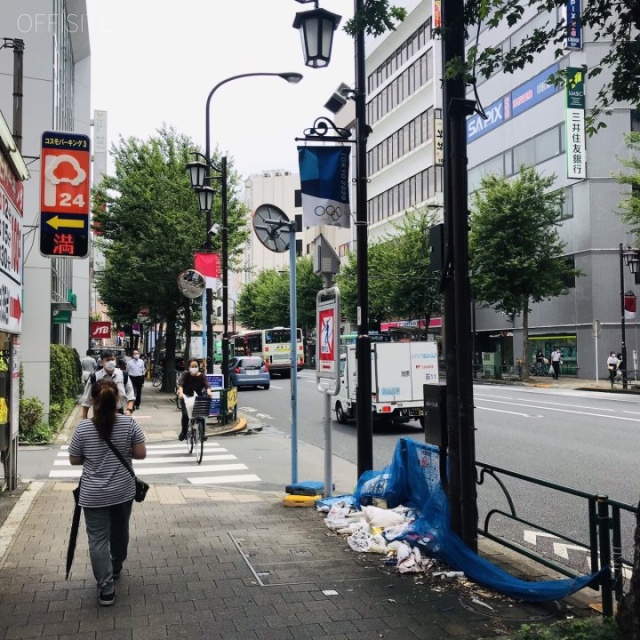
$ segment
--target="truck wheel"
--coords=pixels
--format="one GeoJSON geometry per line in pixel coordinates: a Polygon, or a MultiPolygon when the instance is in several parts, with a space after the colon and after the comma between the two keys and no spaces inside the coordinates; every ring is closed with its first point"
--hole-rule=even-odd
{"type": "Polygon", "coordinates": [[[340,402],[337,402],[335,406],[336,418],[338,423],[343,424],[347,424],[348,421],[345,413],[340,402]]]}
{"type": "Polygon", "coordinates": [[[419,421],[421,425],[423,431],[425,430],[425,426],[426,420],[425,416],[421,416],[419,419],[419,421]]]}

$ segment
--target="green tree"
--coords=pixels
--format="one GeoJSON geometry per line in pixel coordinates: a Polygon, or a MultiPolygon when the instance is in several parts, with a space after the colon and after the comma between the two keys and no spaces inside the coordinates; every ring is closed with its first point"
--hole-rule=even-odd
{"type": "MultiPolygon", "coordinates": [[[[177,276],[180,271],[193,267],[193,254],[202,248],[207,233],[205,217],[198,211],[196,198],[191,188],[186,166],[195,147],[191,140],[172,129],[162,127],[155,135],[144,141],[135,138],[121,139],[110,149],[116,165],[114,175],[105,177],[94,191],[94,216],[102,235],[102,244],[105,256],[105,270],[97,280],[98,291],[117,325],[133,323],[141,307],[148,307],[153,321],[166,322],[166,372],[162,390],[173,391],[175,382],[174,361],[177,329],[191,313],[197,314],[197,304],[187,301],[177,288],[177,276]]],[[[230,262],[235,258],[246,239],[246,209],[235,196],[238,179],[236,172],[230,172],[228,219],[230,262]]],[[[211,240],[215,251],[219,240],[215,235],[211,240]]],[[[219,219],[219,208],[212,213],[219,219]]]]}
{"type": "MultiPolygon", "coordinates": [[[[430,268],[429,228],[435,224],[436,215],[426,210],[407,214],[399,223],[393,223],[393,229],[381,240],[368,246],[369,286],[369,310],[371,329],[378,329],[382,321],[397,319],[425,318],[427,328],[432,312],[440,306],[437,278],[432,275],[430,268]]],[[[355,252],[351,252],[346,263],[342,266],[337,282],[342,295],[343,313],[352,323],[356,323],[357,289],[357,264],[355,252]]]]}
{"type": "MultiPolygon", "coordinates": [[[[463,76],[471,81],[476,71],[487,78],[497,71],[512,73],[532,62],[537,54],[553,49],[556,59],[567,55],[563,45],[568,29],[565,16],[566,0],[530,0],[526,3],[515,0],[466,0],[464,14],[467,39],[474,37],[482,24],[488,24],[491,30],[505,22],[510,26],[516,25],[525,15],[529,16],[528,8],[532,7],[548,17],[547,21],[538,25],[534,30],[519,42],[512,40],[509,49],[498,45],[481,48],[473,44],[467,50],[467,60],[453,60],[446,71],[449,77],[463,76]]],[[[600,120],[601,114],[617,102],[630,103],[640,106],[640,52],[637,35],[640,25],[640,6],[637,0],[622,0],[615,2],[604,0],[594,0],[582,3],[579,21],[583,29],[587,28],[595,41],[599,43],[600,60],[590,67],[582,67],[586,78],[594,78],[605,72],[588,118],[588,132],[592,133],[606,125],[600,120]]],[[[365,0],[362,12],[346,23],[345,30],[352,35],[362,29],[377,35],[393,27],[394,20],[402,20],[405,14],[389,4],[388,0],[365,0]]],[[[562,85],[566,78],[565,71],[557,73],[556,81],[562,85]]],[[[441,37],[446,38],[448,34],[443,29],[441,37]]]]}
{"type": "Polygon", "coordinates": [[[528,325],[529,305],[567,292],[567,278],[580,273],[563,258],[565,245],[560,239],[558,229],[562,214],[563,193],[559,190],[549,191],[555,181],[555,176],[541,177],[534,168],[521,167],[519,175],[512,179],[494,175],[485,176],[481,181],[481,188],[473,194],[469,242],[470,264],[473,275],[471,283],[475,299],[485,306],[491,306],[512,318],[521,314],[523,327],[523,379],[529,380],[528,337],[528,325]]]}
{"type": "Polygon", "coordinates": [[[631,170],[631,173],[620,172],[614,176],[617,182],[628,185],[632,188],[626,196],[625,196],[620,204],[623,221],[630,226],[633,234],[640,240],[640,158],[637,154],[640,152],[640,133],[633,132],[625,135],[625,139],[627,147],[631,152],[631,158],[621,158],[620,161],[624,167],[631,170]]]}
{"type": "MultiPolygon", "coordinates": [[[[290,326],[290,276],[289,271],[264,270],[250,283],[243,288],[239,296],[236,309],[237,318],[245,328],[256,329],[277,326],[290,326]]],[[[311,257],[303,257],[296,260],[297,314],[298,326],[306,331],[315,326],[315,308],[317,292],[323,288],[322,279],[314,273],[311,257]]]]}

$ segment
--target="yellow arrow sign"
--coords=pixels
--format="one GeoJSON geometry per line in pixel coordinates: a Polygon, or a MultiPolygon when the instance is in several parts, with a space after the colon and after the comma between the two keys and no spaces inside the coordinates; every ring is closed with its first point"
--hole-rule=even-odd
{"type": "Polygon", "coordinates": [[[47,224],[48,224],[57,230],[61,228],[85,228],[85,219],[77,219],[61,218],[57,215],[47,220],[47,224]]]}

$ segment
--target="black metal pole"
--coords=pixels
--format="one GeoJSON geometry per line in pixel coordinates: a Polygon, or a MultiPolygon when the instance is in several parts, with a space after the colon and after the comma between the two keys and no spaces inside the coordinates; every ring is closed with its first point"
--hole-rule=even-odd
{"type": "Polygon", "coordinates": [[[626,337],[625,300],[624,273],[624,251],[623,244],[620,242],[619,249],[620,288],[621,331],[621,359],[622,379],[623,389],[627,389],[627,358],[626,337]]]}
{"type": "MultiPolygon", "coordinates": [[[[372,409],[371,400],[371,346],[369,332],[368,287],[368,253],[367,249],[368,237],[367,186],[366,163],[366,146],[368,134],[366,119],[366,89],[364,31],[360,29],[355,36],[354,56],[355,60],[355,109],[356,157],[355,167],[356,183],[356,227],[357,287],[357,334],[356,345],[357,373],[356,414],[357,444],[357,467],[358,477],[373,467],[372,409]]],[[[363,0],[354,0],[354,13],[358,15],[363,5],[363,0]]]]}
{"type": "Polygon", "coordinates": [[[221,171],[222,225],[222,299],[223,333],[221,342],[222,354],[221,363],[223,378],[223,385],[224,389],[221,400],[222,424],[225,425],[227,421],[227,392],[229,388],[229,345],[228,322],[228,171],[227,158],[225,155],[221,161],[221,171]]]}
{"type": "Polygon", "coordinates": [[[13,81],[13,136],[18,151],[22,152],[22,134],[23,112],[22,108],[23,102],[23,67],[24,41],[21,39],[13,39],[14,58],[13,81]]]}
{"type": "MultiPolygon", "coordinates": [[[[475,432],[473,406],[473,379],[471,329],[471,301],[469,275],[468,236],[468,219],[466,118],[473,112],[474,103],[466,100],[465,83],[464,77],[459,76],[452,79],[448,88],[447,103],[442,106],[448,113],[448,134],[450,139],[448,168],[451,172],[448,187],[450,199],[449,220],[451,226],[450,235],[453,245],[454,303],[455,315],[457,400],[460,492],[460,536],[471,549],[477,550],[477,501],[475,479],[475,432]]],[[[442,23],[446,52],[444,58],[448,61],[457,59],[461,61],[465,60],[464,0],[444,0],[442,23]]]]}

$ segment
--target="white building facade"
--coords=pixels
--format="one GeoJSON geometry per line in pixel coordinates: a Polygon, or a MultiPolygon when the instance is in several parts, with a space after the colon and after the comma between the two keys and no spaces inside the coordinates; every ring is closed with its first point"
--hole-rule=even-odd
{"type": "MultiPolygon", "coordinates": [[[[24,393],[26,397],[38,397],[44,404],[46,421],[49,411],[50,343],[60,343],[75,347],[81,355],[89,344],[89,260],[44,257],[39,253],[40,151],[42,133],[47,130],[68,131],[90,135],[90,45],[85,0],[22,0],[0,4],[0,37],[20,39],[24,41],[22,152],[32,177],[24,186],[24,254],[22,352],[24,375],[24,393]],[[54,324],[53,311],[71,310],[71,322],[54,324]],[[73,293],[75,297],[75,310],[70,302],[73,293]]],[[[0,109],[6,114],[12,114],[13,61],[9,50],[0,51],[0,109]]]]}

